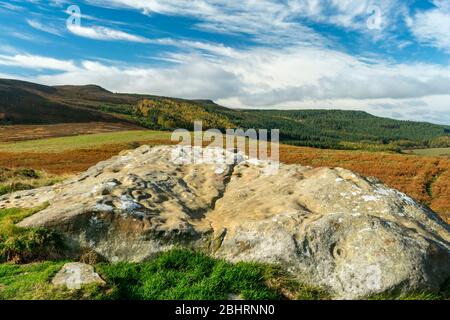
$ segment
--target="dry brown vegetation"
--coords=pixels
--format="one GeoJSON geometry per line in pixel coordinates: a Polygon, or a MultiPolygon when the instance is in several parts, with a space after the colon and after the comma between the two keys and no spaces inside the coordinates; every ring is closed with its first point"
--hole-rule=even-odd
{"type": "Polygon", "coordinates": [[[161,145],[162,144],[171,144],[171,140],[154,140],[150,141],[144,141],[119,144],[110,144],[91,149],[82,149],[66,151],[57,153],[55,152],[50,153],[46,152],[41,153],[37,152],[0,152],[0,167],[7,168],[31,168],[44,171],[57,175],[78,173],[86,170],[90,167],[119,153],[123,150],[136,148],[141,144],[161,145]]]}
{"type": "Polygon", "coordinates": [[[57,137],[72,136],[77,135],[92,134],[112,132],[131,130],[135,130],[141,128],[136,125],[124,123],[91,122],[91,123],[54,124],[50,125],[18,125],[0,126],[0,142],[9,142],[39,139],[57,137]]]}

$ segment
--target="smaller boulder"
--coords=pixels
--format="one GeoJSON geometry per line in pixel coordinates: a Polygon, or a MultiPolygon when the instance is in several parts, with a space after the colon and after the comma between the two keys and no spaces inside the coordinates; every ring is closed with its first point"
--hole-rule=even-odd
{"type": "Polygon", "coordinates": [[[103,286],[107,283],[95,272],[93,267],[89,265],[82,263],[67,263],[63,267],[56,275],[52,280],[52,284],[56,286],[65,286],[69,289],[74,290],[79,290],[83,285],[96,284],[103,286]]]}

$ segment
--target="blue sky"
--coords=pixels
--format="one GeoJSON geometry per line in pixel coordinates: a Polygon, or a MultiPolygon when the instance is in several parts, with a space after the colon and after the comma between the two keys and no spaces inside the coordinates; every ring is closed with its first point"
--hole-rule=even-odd
{"type": "Polygon", "coordinates": [[[364,110],[380,116],[450,124],[450,0],[257,0],[91,0],[77,1],[55,0],[0,0],[0,77],[21,79],[50,85],[71,84],[97,84],[115,92],[130,92],[190,98],[212,99],[227,107],[297,109],[316,108],[364,110]]]}

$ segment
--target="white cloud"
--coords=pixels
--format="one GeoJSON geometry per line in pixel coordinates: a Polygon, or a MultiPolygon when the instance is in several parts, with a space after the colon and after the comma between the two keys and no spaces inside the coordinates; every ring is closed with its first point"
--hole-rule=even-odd
{"type": "Polygon", "coordinates": [[[28,19],[26,20],[28,24],[28,25],[35,29],[48,33],[59,36],[62,34],[60,30],[56,28],[46,24],[42,24],[40,21],[33,19],[28,19]]]}
{"type": "Polygon", "coordinates": [[[80,85],[92,83],[101,85],[111,90],[119,92],[138,93],[157,93],[161,95],[184,97],[190,98],[206,96],[215,99],[234,94],[239,90],[239,84],[236,80],[234,74],[228,72],[219,66],[215,66],[210,64],[205,64],[201,57],[191,59],[189,64],[183,64],[175,67],[161,68],[140,68],[134,67],[112,66],[93,61],[84,61],[79,69],[68,72],[61,73],[56,75],[41,75],[34,79],[35,81],[53,85],[66,84],[76,84],[80,85]]]}
{"type": "Polygon", "coordinates": [[[78,69],[73,61],[67,60],[61,60],[48,57],[24,54],[10,55],[12,56],[4,55],[0,55],[0,65],[6,66],[10,66],[23,68],[43,70],[52,70],[68,72],[72,72],[78,69]]]}
{"type": "Polygon", "coordinates": [[[25,8],[14,4],[1,1],[0,2],[0,9],[3,8],[7,10],[14,11],[24,11],[25,9],[25,8]]]}
{"type": "Polygon", "coordinates": [[[409,22],[413,33],[418,40],[422,43],[441,49],[450,53],[450,2],[447,0],[434,0],[433,3],[435,4],[436,8],[430,10],[418,12],[409,22]]]}
{"type": "Polygon", "coordinates": [[[392,64],[381,60],[368,62],[364,59],[328,49],[305,46],[297,46],[281,49],[257,48],[242,50],[210,47],[206,44],[193,42],[192,46],[213,51],[218,51],[224,54],[211,56],[192,52],[188,54],[173,53],[164,57],[179,63],[166,66],[148,66],[134,67],[123,64],[105,63],[94,61],[84,61],[78,64],[68,61],[25,55],[0,56],[0,64],[34,68],[60,70],[60,72],[40,75],[29,80],[52,85],[98,83],[111,91],[140,93],[187,98],[208,98],[230,107],[324,108],[362,109],[380,115],[396,115],[400,113],[406,118],[418,120],[430,120],[450,123],[450,117],[443,115],[450,102],[450,68],[429,64],[392,64]],[[408,114],[412,111],[421,112],[414,114],[408,114]],[[384,109],[380,106],[392,106],[384,109]],[[430,111],[423,112],[424,108],[430,111]]]}
{"type": "Polygon", "coordinates": [[[271,0],[243,0],[239,1],[221,0],[175,0],[171,1],[161,0],[146,1],[142,0],[88,0],[89,3],[106,7],[121,7],[137,9],[148,15],[155,13],[169,15],[189,16],[199,20],[195,27],[214,32],[248,34],[252,36],[254,41],[273,44],[285,43],[292,44],[309,42],[310,43],[320,43],[327,42],[321,36],[302,22],[311,21],[340,26],[347,29],[357,30],[380,37],[380,30],[373,31],[367,26],[374,13],[370,10],[374,3],[379,14],[380,28],[385,31],[392,26],[395,18],[405,11],[405,4],[399,0],[358,0],[289,0],[285,1],[271,0]]]}
{"type": "MultiPolygon", "coordinates": [[[[368,59],[330,49],[329,41],[307,26],[306,21],[332,25],[381,37],[396,28],[396,19],[405,14],[405,3],[399,0],[288,0],[284,1],[268,0],[243,0],[239,1],[221,0],[110,0],[87,0],[98,5],[138,9],[149,15],[156,13],[195,17],[195,27],[214,32],[243,34],[258,42],[259,46],[252,46],[246,40],[247,47],[239,49],[212,42],[173,38],[150,39],[109,28],[97,26],[90,27],[70,25],[69,31],[79,36],[99,40],[114,40],[156,44],[178,48],[156,56],[149,53],[149,58],[167,60],[169,64],[145,65],[134,66],[124,63],[86,60],[78,63],[50,58],[12,53],[0,55],[0,65],[60,71],[49,74],[44,72],[30,80],[50,84],[99,84],[112,91],[142,93],[187,98],[208,98],[230,107],[321,108],[360,109],[379,115],[387,115],[409,119],[450,123],[450,116],[445,114],[450,104],[450,66],[415,63],[395,63],[379,59],[368,59]],[[372,4],[379,6],[381,15],[381,31],[369,29],[367,23],[373,13],[369,10],[372,4]]],[[[434,0],[438,6],[434,9],[417,13],[409,22],[416,37],[424,43],[445,49],[450,48],[449,37],[450,5],[447,0],[434,0]]],[[[412,44],[404,41],[399,46],[404,47],[412,44]]]]}
{"type": "Polygon", "coordinates": [[[113,40],[134,42],[143,43],[147,43],[150,41],[143,37],[116,30],[105,27],[97,26],[90,27],[86,27],[79,25],[74,25],[68,24],[67,28],[69,31],[78,36],[98,40],[105,40],[109,41],[113,40]]]}
{"type": "Polygon", "coordinates": [[[19,52],[16,47],[9,45],[5,44],[1,44],[3,45],[0,45],[0,52],[2,53],[11,54],[15,54],[19,53],[19,52]]]}
{"type": "Polygon", "coordinates": [[[368,32],[373,29],[367,24],[374,23],[378,23],[378,26],[374,26],[378,31],[392,27],[396,20],[405,10],[405,6],[402,1],[394,0],[361,0],[357,1],[351,0],[292,0],[288,1],[289,7],[293,10],[293,14],[308,18],[312,21],[335,25],[347,29],[368,32]]]}
{"type": "Polygon", "coordinates": [[[212,43],[200,41],[184,40],[168,38],[163,38],[159,39],[155,39],[150,41],[152,43],[161,45],[172,46],[185,50],[185,51],[189,49],[194,51],[198,51],[205,52],[212,55],[219,56],[237,57],[239,55],[237,50],[219,43],[212,43]]]}

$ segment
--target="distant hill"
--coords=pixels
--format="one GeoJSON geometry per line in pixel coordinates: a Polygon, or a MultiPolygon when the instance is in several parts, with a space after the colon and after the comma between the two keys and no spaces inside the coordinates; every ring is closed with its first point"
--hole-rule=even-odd
{"type": "Polygon", "coordinates": [[[419,146],[430,147],[441,147],[450,146],[450,127],[437,125],[423,122],[402,121],[378,117],[362,111],[322,110],[309,110],[287,111],[270,110],[268,111],[241,111],[247,116],[245,121],[249,127],[260,126],[264,128],[276,127],[280,129],[281,137],[284,142],[297,145],[326,148],[384,150],[396,150],[414,148],[419,146]]]}
{"type": "Polygon", "coordinates": [[[108,91],[96,85],[76,86],[47,86],[15,80],[0,79],[0,124],[45,124],[90,122],[97,121],[135,123],[148,128],[160,130],[171,130],[177,128],[192,129],[194,120],[203,120],[205,128],[215,128],[222,129],[231,128],[280,129],[282,142],[291,144],[324,148],[347,149],[393,150],[422,147],[450,147],[450,127],[426,123],[403,121],[377,117],[362,111],[320,110],[298,110],[294,111],[272,110],[239,110],[222,107],[209,100],[189,100],[149,95],[119,94],[108,91]]]}
{"type": "Polygon", "coordinates": [[[12,80],[0,80],[0,121],[7,124],[40,124],[63,123],[78,122],[101,121],[114,121],[113,117],[97,111],[88,109],[80,103],[74,103],[70,100],[66,98],[58,88],[45,86],[24,82],[12,80]]]}

